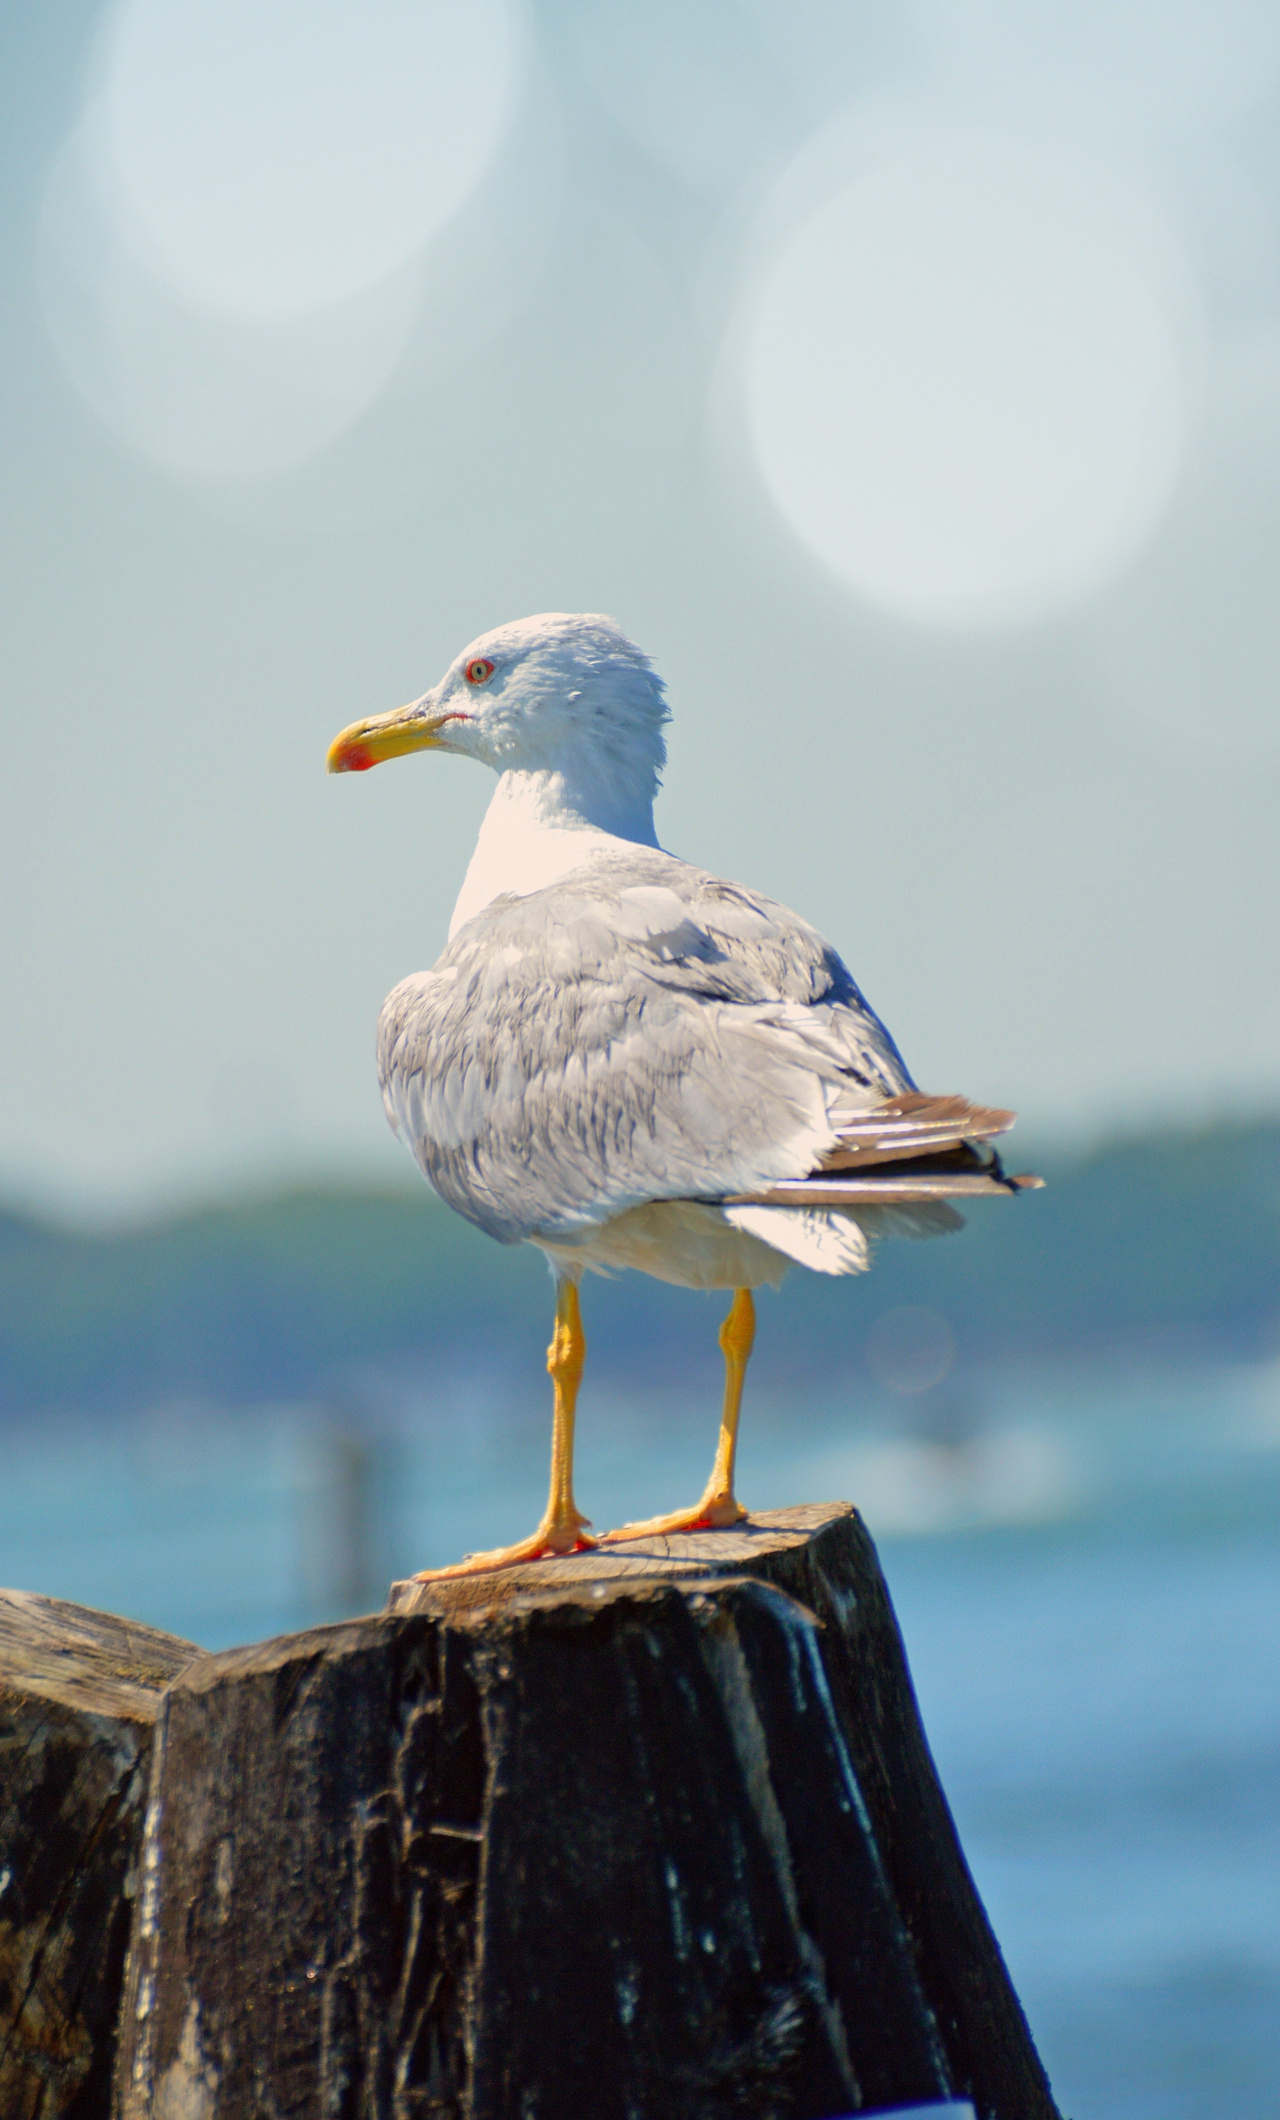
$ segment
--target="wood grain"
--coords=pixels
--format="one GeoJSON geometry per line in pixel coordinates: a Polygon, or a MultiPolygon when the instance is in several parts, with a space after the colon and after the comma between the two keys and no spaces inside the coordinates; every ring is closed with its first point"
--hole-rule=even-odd
{"type": "Polygon", "coordinates": [[[6,2120],[107,2120],[116,2044],[117,2016],[138,1868],[154,1724],[163,1687],[199,1653],[192,1644],[109,1615],[21,1592],[0,1590],[0,2112],[6,2120]]]}
{"type": "Polygon", "coordinates": [[[129,1960],[119,2078],[119,2120],[322,2114],[334,2120],[608,2120],[818,2116],[969,2094],[991,2120],[1057,2120],[1049,2090],[963,1859],[924,1741],[898,1634],[871,1542],[852,1510],[841,1505],[777,1513],[742,1527],[437,1584],[395,1587],[387,1613],[200,1660],[167,1694],[144,1855],[153,1890],[129,1960]]]}

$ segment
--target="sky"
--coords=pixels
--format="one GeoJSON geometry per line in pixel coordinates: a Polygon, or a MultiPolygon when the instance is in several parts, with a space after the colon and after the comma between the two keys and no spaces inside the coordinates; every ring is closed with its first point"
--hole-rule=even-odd
{"type": "Polygon", "coordinates": [[[418,696],[476,633],[539,609],[606,610],[657,660],[674,708],[662,843],[797,907],[834,940],[925,1086],[1016,1106],[1036,1143],[1275,1108],[1280,1101],[1280,14],[1245,0],[770,0],[543,0],[123,0],[59,0],[0,16],[0,507],[4,741],[0,793],[0,1197],[103,1220],[308,1175],[394,1181],[407,1166],[384,1126],[372,1041],[382,995],[437,955],[491,783],[472,763],[423,755],[360,777],[326,778],[323,754],[339,726],[418,696]]]}

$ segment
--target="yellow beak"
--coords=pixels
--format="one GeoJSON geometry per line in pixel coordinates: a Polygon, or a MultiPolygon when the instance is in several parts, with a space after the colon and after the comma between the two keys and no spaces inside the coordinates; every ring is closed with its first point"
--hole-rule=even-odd
{"type": "Polygon", "coordinates": [[[462,714],[448,713],[432,717],[422,715],[413,704],[392,712],[353,723],[341,731],[330,746],[327,756],[327,770],[331,773],[362,771],[388,759],[424,749],[442,748],[437,732],[448,722],[468,718],[462,714]]]}

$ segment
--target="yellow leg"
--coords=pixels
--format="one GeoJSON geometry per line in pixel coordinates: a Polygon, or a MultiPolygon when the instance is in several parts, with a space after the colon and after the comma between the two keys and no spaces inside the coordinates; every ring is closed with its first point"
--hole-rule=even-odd
{"type": "Polygon", "coordinates": [[[576,1401],[584,1366],[586,1348],[576,1284],[566,1279],[559,1284],[555,1327],[546,1363],[553,1382],[554,1400],[550,1487],[547,1509],[534,1534],[517,1544],[468,1556],[464,1561],[442,1569],[422,1571],[414,1580],[426,1581],[487,1572],[522,1562],[575,1552],[595,1545],[597,1541],[586,1535],[589,1521],[578,1510],[573,1495],[573,1461],[576,1401]]]}
{"type": "Polygon", "coordinates": [[[724,1402],[716,1456],[710,1477],[700,1501],[691,1508],[627,1525],[604,1534],[600,1542],[604,1544],[699,1528],[725,1528],[745,1520],[747,1513],[733,1493],[736,1452],[744,1379],[755,1336],[755,1308],[750,1289],[738,1289],[719,1336],[726,1367],[724,1402]]]}

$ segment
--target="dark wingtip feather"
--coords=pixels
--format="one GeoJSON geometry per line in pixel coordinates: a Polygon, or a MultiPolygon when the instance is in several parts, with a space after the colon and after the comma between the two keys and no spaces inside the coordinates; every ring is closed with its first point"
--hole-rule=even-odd
{"type": "Polygon", "coordinates": [[[969,1144],[987,1142],[1012,1127],[1017,1114],[1003,1109],[978,1106],[959,1096],[933,1096],[914,1091],[900,1094],[871,1110],[836,1119],[837,1144],[822,1160],[822,1169],[837,1170],[926,1156],[969,1144]]]}

